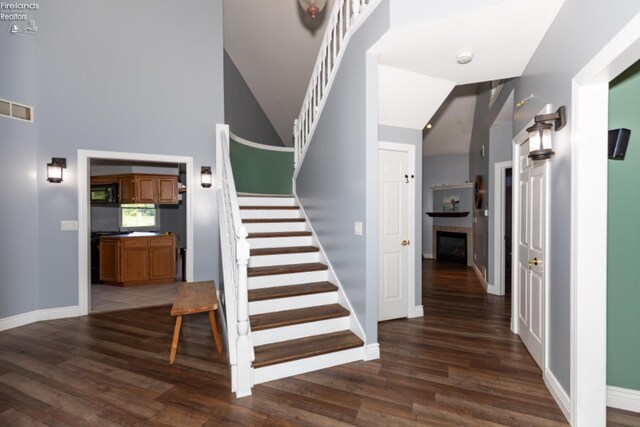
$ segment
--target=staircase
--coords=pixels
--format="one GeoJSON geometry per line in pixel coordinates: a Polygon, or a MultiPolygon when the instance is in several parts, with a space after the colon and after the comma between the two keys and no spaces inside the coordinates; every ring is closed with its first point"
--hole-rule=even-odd
{"type": "Polygon", "coordinates": [[[249,321],[251,328],[251,339],[254,346],[253,381],[256,384],[331,366],[363,359],[363,340],[350,329],[358,330],[357,325],[335,280],[299,207],[292,196],[272,197],[240,196],[238,200],[240,216],[248,234],[247,239],[251,248],[247,271],[248,285],[249,321]]]}

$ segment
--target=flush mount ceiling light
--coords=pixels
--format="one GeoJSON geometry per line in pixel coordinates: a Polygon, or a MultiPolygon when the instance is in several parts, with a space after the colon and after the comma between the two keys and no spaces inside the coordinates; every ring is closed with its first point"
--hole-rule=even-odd
{"type": "Polygon", "coordinates": [[[430,123],[428,123],[426,127],[428,129],[430,129],[434,126],[430,123]]]}
{"type": "Polygon", "coordinates": [[[456,58],[457,63],[462,65],[470,63],[473,59],[473,54],[470,52],[462,52],[457,55],[456,58]]]}
{"type": "Polygon", "coordinates": [[[318,14],[324,8],[326,4],[326,0],[298,0],[301,7],[310,15],[312,19],[315,19],[318,14]]]}
{"type": "Polygon", "coordinates": [[[535,116],[534,121],[535,124],[527,129],[529,136],[529,144],[530,150],[529,157],[533,160],[544,160],[552,158],[555,153],[552,148],[552,129],[557,132],[566,125],[566,110],[565,106],[561,106],[555,113],[539,115],[535,116]]]}

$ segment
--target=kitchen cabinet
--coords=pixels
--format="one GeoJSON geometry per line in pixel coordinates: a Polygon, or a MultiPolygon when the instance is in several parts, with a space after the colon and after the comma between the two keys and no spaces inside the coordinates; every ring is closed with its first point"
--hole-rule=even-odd
{"type": "Polygon", "coordinates": [[[117,182],[119,185],[119,203],[131,204],[132,203],[157,204],[178,204],[178,176],[168,175],[134,174],[120,174],[122,175],[99,176],[91,177],[91,184],[113,183],[117,182]]]}
{"type": "Polygon", "coordinates": [[[119,203],[135,203],[135,189],[134,180],[132,176],[122,177],[118,178],[119,188],[119,203]]]}
{"type": "Polygon", "coordinates": [[[112,284],[122,286],[130,286],[142,284],[160,284],[173,282],[176,274],[176,235],[164,235],[156,233],[131,233],[100,238],[100,280],[107,284],[112,284]]]}
{"type": "Polygon", "coordinates": [[[157,204],[178,204],[178,192],[177,177],[171,176],[164,177],[159,175],[156,180],[157,184],[157,204]]]}

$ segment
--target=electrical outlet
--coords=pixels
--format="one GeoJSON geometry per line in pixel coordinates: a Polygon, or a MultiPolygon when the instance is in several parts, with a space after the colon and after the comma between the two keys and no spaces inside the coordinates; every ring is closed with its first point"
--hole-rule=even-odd
{"type": "Polygon", "coordinates": [[[355,235],[360,236],[364,235],[363,234],[363,222],[357,221],[354,224],[354,231],[355,235]]]}
{"type": "Polygon", "coordinates": [[[78,221],[72,220],[66,220],[68,221],[63,220],[62,222],[61,220],[61,231],[77,231],[78,229],[78,221]]]}

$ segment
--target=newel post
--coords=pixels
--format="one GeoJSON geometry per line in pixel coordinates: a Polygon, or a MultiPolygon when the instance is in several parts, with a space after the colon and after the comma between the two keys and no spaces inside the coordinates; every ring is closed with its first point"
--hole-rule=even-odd
{"type": "Polygon", "coordinates": [[[248,283],[247,270],[250,253],[250,247],[247,239],[248,233],[245,227],[241,226],[238,231],[236,248],[237,254],[238,277],[237,292],[237,328],[238,332],[237,345],[237,384],[236,393],[237,397],[241,397],[251,395],[251,390],[253,383],[251,364],[254,358],[253,350],[249,338],[248,297],[248,283]]]}
{"type": "Polygon", "coordinates": [[[293,129],[294,143],[294,170],[297,169],[299,157],[300,145],[300,137],[299,120],[295,118],[294,123],[293,129]]]}

